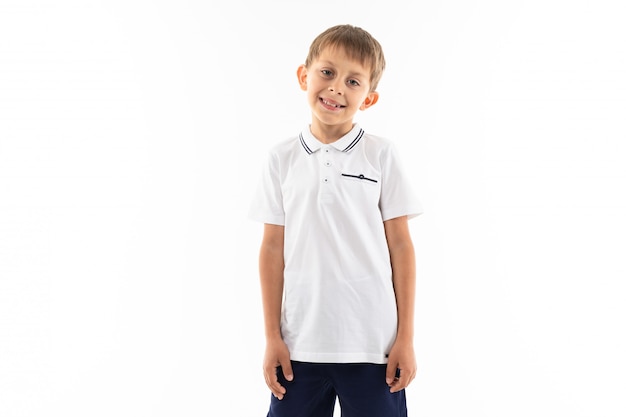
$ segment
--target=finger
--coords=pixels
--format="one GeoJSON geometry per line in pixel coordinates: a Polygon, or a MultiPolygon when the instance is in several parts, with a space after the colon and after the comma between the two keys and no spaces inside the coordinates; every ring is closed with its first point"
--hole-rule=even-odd
{"type": "Polygon", "coordinates": [[[273,367],[271,370],[265,370],[264,373],[266,384],[274,396],[280,400],[283,398],[285,393],[286,393],[286,389],[279,383],[277,375],[278,369],[273,367]]]}
{"type": "Polygon", "coordinates": [[[393,393],[398,392],[406,388],[414,378],[414,374],[410,372],[405,372],[398,370],[398,376],[395,380],[391,387],[390,392],[393,393]]]}
{"type": "Polygon", "coordinates": [[[403,373],[404,372],[399,372],[399,376],[394,379],[394,381],[391,386],[390,391],[392,393],[398,392],[405,388],[408,384],[407,379],[408,381],[408,376],[403,373]]]}

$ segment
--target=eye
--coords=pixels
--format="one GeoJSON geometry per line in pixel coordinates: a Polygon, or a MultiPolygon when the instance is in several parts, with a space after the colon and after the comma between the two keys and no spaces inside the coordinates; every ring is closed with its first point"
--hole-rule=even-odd
{"type": "Polygon", "coordinates": [[[351,80],[348,80],[348,84],[352,85],[350,86],[355,86],[355,87],[360,85],[358,81],[353,79],[349,79],[351,80]]]}
{"type": "Polygon", "coordinates": [[[333,74],[331,70],[324,69],[322,70],[321,71],[322,75],[326,77],[331,77],[333,74]]]}

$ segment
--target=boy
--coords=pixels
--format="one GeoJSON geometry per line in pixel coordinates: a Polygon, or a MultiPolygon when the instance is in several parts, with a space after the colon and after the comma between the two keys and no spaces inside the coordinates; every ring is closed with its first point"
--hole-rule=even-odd
{"type": "Polygon", "coordinates": [[[263,369],[266,382],[272,393],[268,417],[332,417],[337,397],[344,417],[399,417],[407,414],[404,389],[415,376],[416,364],[413,346],[413,327],[415,276],[415,257],[407,220],[423,212],[400,167],[396,152],[388,140],[364,132],[353,120],[356,113],[375,105],[379,96],[376,89],[386,63],[380,45],[366,30],[350,25],[338,25],[325,30],[312,42],[306,62],[297,69],[298,84],[306,94],[312,115],[311,122],[298,136],[278,144],[272,149],[250,211],[250,217],[265,224],[259,258],[259,268],[266,337],[266,348],[263,369]]]}

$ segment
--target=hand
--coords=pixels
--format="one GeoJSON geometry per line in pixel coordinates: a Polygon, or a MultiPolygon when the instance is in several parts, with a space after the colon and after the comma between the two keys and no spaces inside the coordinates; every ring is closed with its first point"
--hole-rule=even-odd
{"type": "Polygon", "coordinates": [[[277,369],[280,366],[285,377],[289,381],[293,381],[293,373],[291,365],[289,350],[283,340],[279,338],[275,338],[267,341],[263,367],[265,380],[267,385],[275,397],[282,400],[287,390],[278,382],[277,369]]]}
{"type": "Polygon", "coordinates": [[[390,392],[394,393],[406,388],[415,377],[417,369],[415,355],[412,343],[399,341],[397,340],[394,344],[389,354],[386,372],[386,383],[390,388],[390,392]],[[396,370],[399,369],[400,371],[399,377],[396,377],[396,370]]]}

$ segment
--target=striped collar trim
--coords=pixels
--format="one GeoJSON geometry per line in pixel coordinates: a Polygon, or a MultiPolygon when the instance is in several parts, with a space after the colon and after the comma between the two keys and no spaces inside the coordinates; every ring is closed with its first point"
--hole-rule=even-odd
{"type": "MultiPolygon", "coordinates": [[[[342,152],[350,152],[360,141],[364,134],[364,130],[360,128],[358,124],[355,124],[350,132],[349,132],[341,138],[329,145],[342,152]]],[[[321,148],[324,144],[314,137],[310,131],[309,126],[300,133],[299,138],[300,142],[304,150],[307,154],[312,154],[321,148]]]]}

